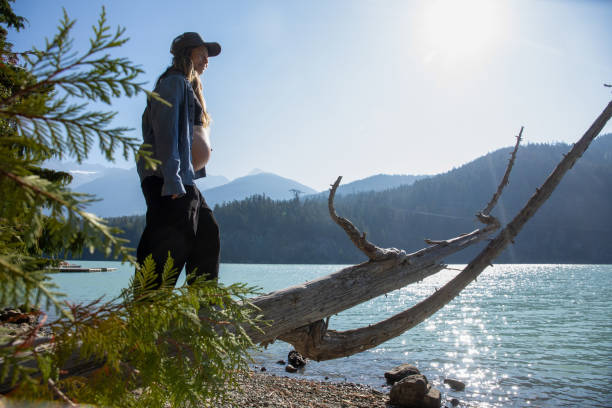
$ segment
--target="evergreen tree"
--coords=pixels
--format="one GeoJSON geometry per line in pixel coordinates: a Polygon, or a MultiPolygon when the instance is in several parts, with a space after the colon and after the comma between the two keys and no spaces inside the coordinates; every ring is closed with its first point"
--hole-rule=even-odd
{"type": "MultiPolygon", "coordinates": [[[[65,12],[57,33],[43,48],[17,53],[6,40],[7,29],[23,30],[24,19],[14,14],[7,0],[0,2],[0,103],[0,286],[0,307],[23,305],[25,309],[43,304],[48,308],[54,305],[61,317],[49,325],[54,336],[34,342],[47,316],[42,312],[40,324],[16,338],[0,335],[0,384],[13,388],[11,398],[52,398],[117,406],[161,406],[168,401],[175,407],[198,403],[212,404],[225,398],[227,386],[233,384],[237,370],[245,369],[248,361],[247,350],[253,345],[240,326],[257,323],[245,297],[253,290],[242,285],[223,286],[204,280],[176,289],[166,284],[155,292],[147,286],[153,278],[154,264],[150,258],[139,269],[131,284],[118,298],[84,305],[67,304],[50,280],[48,266],[56,265],[62,257],[96,249],[135,265],[134,257],[117,235],[121,231],[85,210],[92,197],[68,190],[70,175],[43,168],[46,159],[72,157],[82,163],[96,143],[109,161],[119,150],[126,159],[132,155],[139,158],[139,140],[125,135],[129,129],[111,126],[116,112],[87,110],[87,102],[102,102],[110,105],[113,97],[130,97],[145,91],[137,79],[143,70],[126,58],[116,58],[109,54],[127,41],[123,27],[111,33],[103,8],[87,50],[82,53],[74,50],[70,35],[75,23],[65,12]],[[61,372],[63,365],[75,353],[98,368],[91,376],[83,377],[61,372]]],[[[170,257],[165,266],[164,281],[175,272],[170,257]]],[[[150,157],[144,156],[149,166],[157,165],[150,157]]]]}

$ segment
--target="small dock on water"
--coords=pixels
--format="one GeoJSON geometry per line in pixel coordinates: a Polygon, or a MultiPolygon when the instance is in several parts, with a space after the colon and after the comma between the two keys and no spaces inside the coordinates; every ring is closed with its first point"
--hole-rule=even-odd
{"type": "Polygon", "coordinates": [[[63,262],[57,267],[49,268],[54,272],[70,273],[79,272],[109,272],[117,270],[117,268],[109,267],[83,267],[80,265],[76,265],[63,262]]]}

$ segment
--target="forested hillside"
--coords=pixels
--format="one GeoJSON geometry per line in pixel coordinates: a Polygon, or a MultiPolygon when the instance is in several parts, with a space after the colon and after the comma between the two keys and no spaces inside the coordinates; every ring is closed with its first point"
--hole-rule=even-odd
{"type": "MultiPolygon", "coordinates": [[[[485,206],[503,174],[511,148],[504,148],[486,155],[451,171],[386,191],[351,194],[338,197],[335,203],[338,213],[350,219],[362,230],[366,231],[370,240],[379,246],[401,248],[412,251],[422,248],[424,238],[445,239],[477,228],[474,214],[485,206]]],[[[563,181],[550,199],[519,235],[514,246],[510,247],[497,261],[508,263],[612,263],[612,207],[609,200],[612,196],[612,135],[608,134],[598,138],[563,181]]],[[[275,201],[260,195],[216,207],[215,214],[222,232],[222,262],[269,263],[354,263],[365,260],[340,229],[328,217],[326,199],[314,198],[299,200],[275,201]]],[[[516,213],[544,180],[570,146],[563,144],[532,144],[520,148],[510,182],[497,207],[496,215],[504,222],[516,213]]],[[[110,218],[111,223],[122,227],[135,248],[143,225],[143,217],[110,218]]],[[[471,250],[448,260],[452,262],[465,262],[478,248],[471,250]]]]}

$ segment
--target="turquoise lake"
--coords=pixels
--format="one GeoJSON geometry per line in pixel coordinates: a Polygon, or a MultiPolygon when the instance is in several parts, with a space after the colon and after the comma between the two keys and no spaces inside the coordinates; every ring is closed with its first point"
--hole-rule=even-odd
{"type": "MultiPolygon", "coordinates": [[[[275,361],[286,358],[291,346],[282,342],[276,342],[255,356],[258,367],[265,366],[268,373],[320,380],[357,382],[388,391],[384,383],[384,372],[401,363],[414,363],[443,394],[443,399],[457,397],[464,406],[493,407],[612,407],[612,265],[515,265],[491,266],[458,297],[431,318],[408,332],[371,350],[350,357],[319,363],[310,361],[302,373],[288,374],[275,361]],[[443,386],[444,378],[458,379],[466,383],[465,391],[457,392],[443,386]]],[[[345,330],[375,323],[407,308],[427,296],[458,273],[454,270],[446,270],[421,282],[371,300],[331,318],[330,329],[345,330]]],[[[339,270],[342,265],[269,265],[221,264],[220,277],[222,283],[245,282],[262,288],[264,293],[313,279],[339,270]]],[[[85,302],[104,296],[110,299],[126,287],[133,272],[131,266],[113,262],[74,261],[84,266],[110,266],[118,268],[115,272],[54,274],[53,278],[70,301],[85,302]]]]}

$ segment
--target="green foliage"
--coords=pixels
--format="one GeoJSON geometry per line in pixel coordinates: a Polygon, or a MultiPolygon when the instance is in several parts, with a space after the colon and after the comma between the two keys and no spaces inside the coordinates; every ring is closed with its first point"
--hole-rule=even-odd
{"type": "MultiPolygon", "coordinates": [[[[138,149],[136,140],[123,136],[126,128],[108,128],[115,112],[89,112],[85,110],[86,102],[71,104],[70,99],[109,102],[111,96],[132,95],[141,90],[140,84],[134,80],[141,70],[123,58],[113,58],[107,52],[125,43],[124,30],[119,28],[114,35],[110,35],[103,10],[90,42],[90,47],[83,55],[73,52],[69,33],[75,22],[69,19],[65,12],[57,35],[41,50],[35,49],[27,53],[14,54],[2,35],[0,42],[3,62],[0,66],[0,192],[3,198],[0,204],[0,282],[5,289],[0,292],[0,305],[31,304],[43,299],[62,309],[42,268],[53,263],[53,259],[61,252],[79,254],[83,248],[92,251],[96,248],[103,249],[105,255],[132,261],[133,257],[123,246],[125,241],[117,238],[118,229],[110,228],[105,221],[86,211],[86,205],[94,198],[71,192],[67,187],[68,175],[42,168],[44,161],[52,157],[74,156],[80,161],[87,157],[94,138],[98,138],[101,149],[110,159],[117,148],[121,148],[125,156],[138,149]],[[11,64],[19,55],[24,61],[23,67],[11,64]]],[[[14,16],[4,15],[10,21],[16,21],[14,16]]]]}
{"type": "Polygon", "coordinates": [[[23,17],[15,15],[9,3],[10,2],[14,2],[14,0],[0,0],[0,24],[6,24],[7,27],[12,27],[18,29],[23,28],[25,19],[23,17]]]}
{"type": "Polygon", "coordinates": [[[255,347],[242,327],[246,325],[260,325],[261,321],[247,298],[255,290],[242,284],[225,286],[199,278],[193,283],[175,289],[170,278],[176,272],[171,258],[165,263],[162,287],[156,291],[149,288],[155,279],[155,264],[150,256],[118,298],[108,302],[98,300],[86,305],[69,305],[74,320],[60,319],[49,326],[54,335],[52,342],[54,353],[33,353],[43,377],[35,380],[28,377],[31,371],[20,367],[19,346],[10,346],[7,355],[12,365],[20,370],[12,375],[21,385],[12,395],[17,398],[49,398],[49,389],[46,385],[49,379],[74,400],[103,406],[136,407],[163,406],[166,402],[173,406],[217,405],[226,402],[228,390],[235,386],[235,372],[247,369],[248,357],[244,350],[255,347]],[[60,371],[76,349],[82,361],[99,361],[98,367],[90,378],[71,376],[64,379],[59,378],[60,371]]]}
{"type": "MultiPolygon", "coordinates": [[[[150,258],[138,271],[131,285],[116,299],[83,305],[66,303],[49,277],[47,266],[56,265],[63,256],[78,257],[84,249],[134,263],[134,257],[118,234],[122,231],[86,210],[86,205],[95,198],[68,190],[70,175],[44,168],[45,161],[51,158],[73,157],[82,162],[96,143],[110,161],[118,150],[126,157],[141,155],[138,140],[125,136],[127,128],[111,126],[116,112],[87,111],[88,101],[110,104],[113,97],[136,95],[143,90],[137,79],[142,70],[127,59],[112,57],[111,52],[126,42],[123,27],[111,34],[103,8],[87,50],[82,53],[74,51],[70,33],[75,23],[65,12],[57,33],[43,48],[15,54],[6,40],[6,29],[0,30],[0,199],[0,307],[42,305],[48,308],[53,304],[60,313],[58,321],[47,323],[45,315],[40,324],[12,338],[3,337],[0,346],[0,384],[15,387],[11,397],[53,399],[63,394],[74,401],[116,406],[183,406],[197,403],[212,404],[224,398],[237,370],[245,370],[252,343],[241,327],[259,323],[245,297],[253,291],[243,285],[222,286],[213,281],[200,281],[176,289],[165,283],[160,290],[151,290],[149,284],[153,279],[154,264],[150,258]],[[76,353],[79,359],[99,367],[93,376],[85,378],[61,371],[76,353]],[[35,338],[48,327],[53,335],[42,339],[42,348],[35,348],[35,338]]],[[[0,0],[0,24],[17,29],[23,28],[23,18],[14,15],[7,0],[0,0]]],[[[165,280],[175,273],[170,257],[165,267],[165,280]]],[[[157,164],[148,156],[142,156],[151,167],[157,164]]]]}

